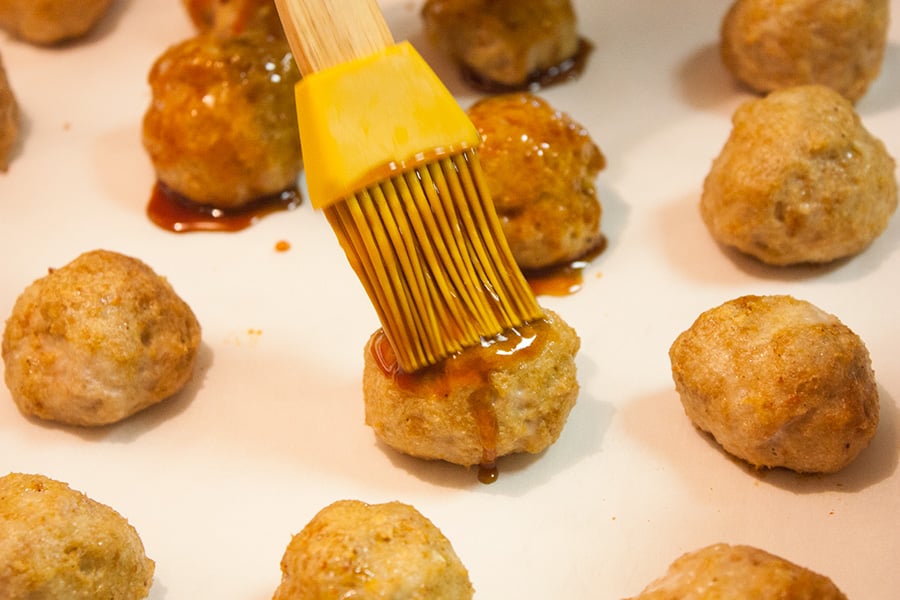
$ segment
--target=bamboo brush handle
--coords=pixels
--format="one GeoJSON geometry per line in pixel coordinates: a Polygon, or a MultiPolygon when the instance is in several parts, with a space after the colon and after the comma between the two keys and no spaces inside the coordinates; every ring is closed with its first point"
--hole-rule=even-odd
{"type": "Polygon", "coordinates": [[[305,75],[373,54],[394,43],[392,35],[376,0],[274,0],[284,29],[300,72],[305,75]]]}

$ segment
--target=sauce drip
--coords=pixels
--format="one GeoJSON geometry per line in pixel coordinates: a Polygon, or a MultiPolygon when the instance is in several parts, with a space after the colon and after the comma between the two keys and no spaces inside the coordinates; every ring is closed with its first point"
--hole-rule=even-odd
{"type": "Polygon", "coordinates": [[[472,389],[468,399],[469,410],[475,423],[482,448],[482,455],[477,479],[486,485],[498,479],[497,459],[499,428],[495,405],[496,392],[490,380],[492,371],[506,367],[510,363],[528,360],[539,354],[551,339],[552,330],[546,320],[538,320],[482,341],[481,345],[468,348],[433,365],[412,373],[405,373],[400,369],[393,348],[382,330],[371,339],[370,351],[380,370],[402,388],[422,390],[422,394],[447,396],[461,389],[472,389]]]}
{"type": "Polygon", "coordinates": [[[513,85],[497,82],[484,77],[469,68],[462,68],[462,76],[469,85],[483,92],[495,94],[519,91],[535,91],[562,82],[576,79],[580,76],[586,65],[588,57],[593,49],[593,44],[585,38],[580,38],[577,50],[574,55],[549,68],[531,73],[524,83],[513,85]]]}
{"type": "Polygon", "coordinates": [[[296,188],[287,189],[278,194],[261,198],[243,207],[234,209],[221,209],[193,202],[158,181],[153,188],[146,212],[152,222],[163,229],[178,233],[201,231],[235,232],[245,229],[263,217],[274,212],[293,209],[300,205],[301,199],[299,192],[296,188]]]}
{"type": "Polygon", "coordinates": [[[540,296],[566,296],[578,292],[583,286],[583,271],[595,258],[601,254],[606,247],[606,239],[604,235],[599,244],[585,254],[575,260],[546,268],[527,271],[523,273],[534,294],[540,296]]]}

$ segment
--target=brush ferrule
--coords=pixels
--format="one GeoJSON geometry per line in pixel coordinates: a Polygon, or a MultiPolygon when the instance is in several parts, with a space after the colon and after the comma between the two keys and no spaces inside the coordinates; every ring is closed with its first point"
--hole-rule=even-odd
{"type": "Polygon", "coordinates": [[[304,76],[295,89],[300,137],[310,201],[315,208],[321,209],[395,174],[480,145],[480,134],[453,96],[409,42],[401,42],[371,55],[304,76]]]}

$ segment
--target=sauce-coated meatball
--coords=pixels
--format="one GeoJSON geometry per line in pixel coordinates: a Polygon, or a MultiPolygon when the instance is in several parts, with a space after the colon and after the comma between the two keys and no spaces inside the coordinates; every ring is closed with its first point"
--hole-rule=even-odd
{"type": "Polygon", "coordinates": [[[554,69],[565,69],[565,63],[573,58],[579,50],[580,40],[577,31],[576,17],[570,0],[428,0],[422,10],[426,32],[431,40],[457,63],[472,83],[479,87],[509,89],[525,89],[554,69]]]}
{"type": "Polygon", "coordinates": [[[537,96],[526,92],[486,98],[474,104],[467,112],[484,139],[479,156],[491,194],[505,234],[517,264],[524,269],[537,269],[571,261],[585,255],[602,243],[601,224],[602,208],[596,194],[595,177],[605,167],[605,158],[584,127],[537,96]]]}
{"type": "Polygon", "coordinates": [[[496,477],[495,462],[498,457],[519,452],[540,453],[557,440],[578,395],[575,357],[581,343],[576,332],[555,313],[545,310],[545,318],[507,332],[491,342],[468,348],[430,367],[411,373],[398,372],[392,360],[390,347],[381,332],[376,332],[367,343],[364,355],[363,388],[367,423],[381,440],[398,451],[421,458],[442,460],[465,466],[481,465],[481,479],[496,477]]]}
{"type": "Polygon", "coordinates": [[[143,142],[153,164],[158,180],[170,190],[195,203],[225,209],[235,209],[295,187],[302,165],[293,87],[300,76],[285,38],[253,29],[237,36],[222,37],[213,32],[203,33],[170,47],[156,60],[149,74],[152,98],[143,120],[143,142]]]}

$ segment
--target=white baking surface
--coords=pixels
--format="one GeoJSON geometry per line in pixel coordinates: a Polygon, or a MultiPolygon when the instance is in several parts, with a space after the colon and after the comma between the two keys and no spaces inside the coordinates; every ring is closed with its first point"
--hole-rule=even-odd
{"type": "MultiPolygon", "coordinates": [[[[615,598],[636,594],[680,554],[716,542],[752,544],[830,576],[851,599],[890,600],[900,594],[900,475],[897,471],[900,380],[896,284],[900,275],[900,221],[895,217],[887,231],[863,254],[825,268],[771,269],[716,246],[699,219],[697,204],[704,176],[730,130],[730,113],[749,95],[733,83],[717,57],[718,26],[727,3],[717,0],[584,0],[576,3],[581,31],[596,47],[580,80],[542,91],[541,96],[586,126],[609,160],[598,180],[609,246],[586,272],[583,290],[571,296],[541,298],[578,330],[584,343],[577,361],[582,392],[559,441],[542,455],[504,459],[495,485],[479,484],[474,470],[410,459],[378,443],[364,423],[361,394],[362,346],[378,322],[324,218],[309,207],[269,216],[245,232],[174,234],[156,228],[144,214],[154,175],[140,142],[140,120],[149,101],[148,68],[165,48],[193,33],[179,1],[124,0],[87,41],[61,49],[39,49],[0,34],[0,51],[24,114],[24,144],[0,183],[0,314],[4,320],[25,285],[85,251],[102,247],[139,257],[168,279],[199,316],[204,338],[194,379],[183,393],[118,425],[96,430],[71,429],[24,418],[0,385],[0,471],[38,472],[63,481],[121,512],[136,527],[157,567],[150,599],[269,599],[280,579],[279,561],[289,540],[319,509],[340,498],[411,503],[442,529],[469,570],[479,599],[615,598]],[[864,339],[870,351],[881,394],[881,425],[872,445],[845,471],[829,476],[800,476],[784,471],[757,473],[729,458],[688,423],[672,386],[667,351],[672,341],[702,311],[746,293],[788,293],[810,301],[837,316],[864,339]],[[287,253],[274,250],[280,239],[292,245],[287,253]]],[[[867,127],[900,157],[900,24],[894,19],[882,74],[857,107],[867,127]]],[[[412,40],[466,107],[478,97],[424,40],[417,1],[383,3],[396,38],[412,40]]]]}

